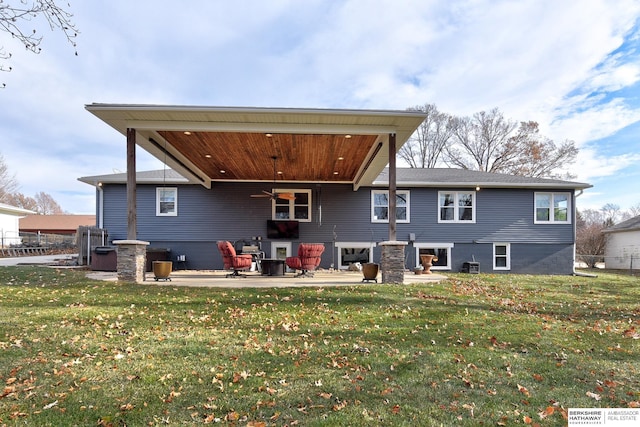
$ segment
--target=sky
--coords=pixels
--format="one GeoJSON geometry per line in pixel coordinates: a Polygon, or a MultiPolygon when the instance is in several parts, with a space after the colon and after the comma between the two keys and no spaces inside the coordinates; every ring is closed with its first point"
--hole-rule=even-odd
{"type": "MultiPolygon", "coordinates": [[[[86,111],[84,105],[94,103],[402,110],[423,104],[435,104],[439,110],[460,117],[497,108],[511,121],[538,121],[542,134],[558,143],[570,139],[580,150],[577,162],[568,169],[578,181],[594,185],[577,198],[577,209],[598,209],[612,203],[624,210],[640,204],[640,1],[636,0],[242,0],[193,0],[182,2],[163,0],[71,0],[70,9],[79,32],[75,51],[60,31],[52,31],[41,21],[30,22],[43,36],[41,54],[28,53],[5,33],[0,31],[0,46],[13,55],[0,63],[13,71],[0,73],[0,129],[0,152],[24,195],[33,197],[39,192],[49,193],[67,213],[95,214],[95,189],[77,178],[126,171],[126,138],[86,111]]],[[[137,170],[161,169],[163,164],[144,152],[138,152],[137,170]]]]}

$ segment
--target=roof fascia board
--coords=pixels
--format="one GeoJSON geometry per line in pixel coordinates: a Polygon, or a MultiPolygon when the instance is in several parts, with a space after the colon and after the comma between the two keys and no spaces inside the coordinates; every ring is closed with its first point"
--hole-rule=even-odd
{"type": "Polygon", "coordinates": [[[126,132],[126,128],[133,128],[137,130],[150,130],[210,132],[257,132],[307,134],[334,134],[375,135],[392,133],[396,132],[396,126],[374,126],[352,125],[334,125],[310,124],[248,123],[184,121],[145,121],[129,120],[123,123],[124,129],[119,131],[126,132]]]}
{"type": "MultiPolygon", "coordinates": [[[[539,189],[582,189],[591,188],[592,186],[587,184],[577,183],[574,184],[570,183],[565,184],[559,183],[516,183],[478,182],[474,183],[470,182],[457,182],[453,181],[449,182],[403,181],[398,180],[397,184],[408,187],[432,187],[441,188],[462,187],[499,188],[516,188],[539,189]]],[[[388,181],[375,181],[371,186],[388,186],[388,181]]]]}

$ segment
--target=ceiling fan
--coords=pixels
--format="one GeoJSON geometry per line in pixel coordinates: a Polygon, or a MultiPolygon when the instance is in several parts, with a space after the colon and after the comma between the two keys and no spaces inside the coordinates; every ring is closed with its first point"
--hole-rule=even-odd
{"type": "MultiPolygon", "coordinates": [[[[289,192],[285,193],[280,193],[270,192],[263,189],[261,194],[253,194],[249,197],[256,198],[262,198],[267,197],[273,200],[278,199],[291,200],[295,200],[295,195],[289,192]]],[[[277,156],[272,156],[274,166],[274,188],[276,187],[276,183],[277,171],[276,166],[277,156]]]]}

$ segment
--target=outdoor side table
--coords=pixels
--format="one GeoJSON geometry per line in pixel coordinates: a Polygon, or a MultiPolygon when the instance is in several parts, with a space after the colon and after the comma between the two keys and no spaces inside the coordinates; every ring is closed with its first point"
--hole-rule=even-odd
{"type": "Polygon", "coordinates": [[[284,276],[285,268],[285,260],[281,259],[262,259],[261,261],[262,271],[262,275],[275,276],[284,276]]]}

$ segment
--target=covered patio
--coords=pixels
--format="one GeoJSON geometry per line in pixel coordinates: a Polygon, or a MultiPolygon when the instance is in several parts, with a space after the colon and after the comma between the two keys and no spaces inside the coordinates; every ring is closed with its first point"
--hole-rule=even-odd
{"type": "Polygon", "coordinates": [[[192,182],[214,190],[217,182],[272,182],[275,173],[274,158],[278,163],[278,182],[318,184],[325,183],[350,184],[355,192],[360,186],[369,186],[388,164],[389,170],[389,231],[387,241],[377,243],[382,247],[381,270],[383,283],[404,283],[404,243],[396,240],[396,154],[425,118],[425,113],[412,111],[265,108],[99,104],[86,105],[87,110],[126,137],[127,175],[127,240],[113,241],[118,247],[118,275],[121,280],[144,282],[145,248],[148,242],[138,240],[136,206],[136,145],[140,147],[192,182]]]}

